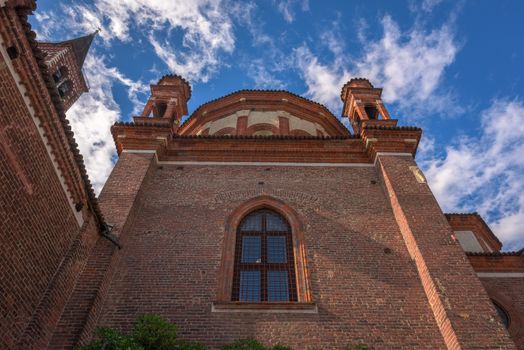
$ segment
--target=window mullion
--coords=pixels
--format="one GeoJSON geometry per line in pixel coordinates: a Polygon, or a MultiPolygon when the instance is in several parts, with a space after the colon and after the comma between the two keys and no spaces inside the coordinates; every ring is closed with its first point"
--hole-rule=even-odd
{"type": "Polygon", "coordinates": [[[235,248],[235,254],[234,258],[235,264],[233,280],[233,301],[240,301],[240,268],[241,264],[242,244],[242,239],[243,235],[238,228],[236,237],[235,248]]]}
{"type": "Polygon", "coordinates": [[[289,301],[297,301],[296,280],[294,265],[293,243],[292,239],[292,235],[289,231],[286,235],[286,249],[287,253],[286,262],[286,266],[288,273],[288,295],[289,301]]]}
{"type": "Polygon", "coordinates": [[[267,253],[266,222],[267,224],[266,218],[266,214],[263,214],[261,220],[262,218],[262,230],[261,234],[262,246],[262,271],[261,275],[262,281],[261,286],[262,290],[261,291],[262,301],[268,301],[267,294],[267,253]]]}

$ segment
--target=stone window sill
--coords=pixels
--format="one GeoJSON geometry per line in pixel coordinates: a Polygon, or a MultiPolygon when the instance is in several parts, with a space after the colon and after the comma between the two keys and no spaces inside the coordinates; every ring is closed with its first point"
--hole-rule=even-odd
{"type": "Polygon", "coordinates": [[[318,313],[318,309],[315,303],[286,302],[282,303],[274,302],[257,303],[237,302],[213,302],[211,308],[211,312],[245,312],[268,313],[309,313],[314,314],[318,313]]]}

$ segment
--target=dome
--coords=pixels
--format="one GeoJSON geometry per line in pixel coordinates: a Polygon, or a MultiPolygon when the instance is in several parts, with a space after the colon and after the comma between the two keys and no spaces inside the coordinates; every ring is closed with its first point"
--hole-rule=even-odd
{"type": "Polygon", "coordinates": [[[242,90],[204,104],[197,109],[179,129],[180,135],[240,135],[251,136],[262,135],[266,136],[273,135],[308,136],[345,136],[350,133],[325,106],[286,91],[242,90]]]}

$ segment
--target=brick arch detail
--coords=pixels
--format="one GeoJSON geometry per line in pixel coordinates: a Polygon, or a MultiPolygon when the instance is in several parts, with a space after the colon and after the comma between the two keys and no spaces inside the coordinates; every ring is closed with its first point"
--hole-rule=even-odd
{"type": "Polygon", "coordinates": [[[236,135],[236,129],[232,127],[226,127],[224,128],[223,128],[214,133],[213,135],[228,135],[226,134],[236,135]]]}
{"type": "Polygon", "coordinates": [[[308,132],[304,130],[300,129],[294,129],[290,131],[290,135],[297,136],[314,136],[316,135],[312,135],[308,132]]]}
{"type": "Polygon", "coordinates": [[[253,135],[254,132],[263,130],[266,131],[272,131],[274,135],[280,135],[280,131],[279,128],[271,124],[265,123],[258,123],[248,127],[246,130],[246,135],[253,135]]]}
{"type": "Polygon", "coordinates": [[[297,288],[297,299],[299,303],[307,303],[312,302],[309,274],[308,275],[307,267],[304,230],[304,226],[300,217],[288,204],[280,200],[267,195],[262,195],[248,200],[236,208],[229,216],[226,221],[222,251],[222,256],[218,278],[217,302],[226,302],[231,301],[234,267],[235,244],[236,240],[237,228],[243,218],[251,212],[261,209],[267,209],[272,210],[280,214],[287,220],[291,227],[292,232],[295,269],[297,288]]]}
{"type": "Polygon", "coordinates": [[[517,343],[524,344],[524,321],[517,310],[518,309],[514,302],[511,298],[504,294],[503,290],[494,287],[490,285],[483,284],[490,299],[501,307],[507,314],[509,316],[510,324],[508,331],[511,337],[514,341],[517,340],[517,343]]]}

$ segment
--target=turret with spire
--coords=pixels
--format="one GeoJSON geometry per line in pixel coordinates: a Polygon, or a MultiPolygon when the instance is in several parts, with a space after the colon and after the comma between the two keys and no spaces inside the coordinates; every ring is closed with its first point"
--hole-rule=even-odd
{"type": "Polygon", "coordinates": [[[80,97],[83,92],[87,92],[89,88],[82,71],[83,65],[89,49],[94,38],[98,32],[98,30],[90,34],[80,37],[60,42],[41,42],[37,45],[47,55],[45,59],[47,65],[55,83],[59,94],[61,97],[66,111],[80,97]]]}

